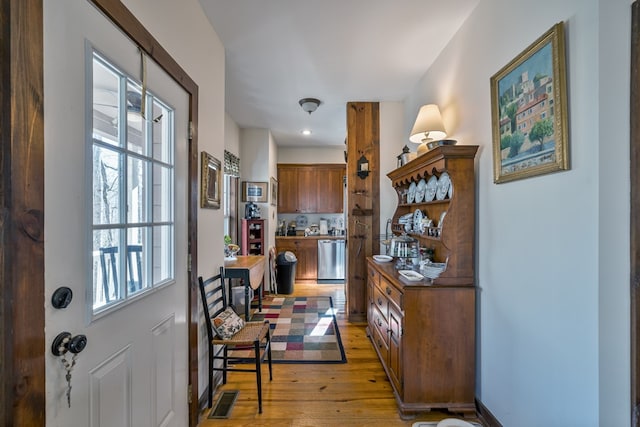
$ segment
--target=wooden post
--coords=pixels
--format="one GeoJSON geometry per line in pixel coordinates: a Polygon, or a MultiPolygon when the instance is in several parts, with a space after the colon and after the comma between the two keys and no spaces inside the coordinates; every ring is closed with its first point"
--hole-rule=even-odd
{"type": "Polygon", "coordinates": [[[348,225],[347,248],[348,260],[347,299],[348,321],[353,322],[366,322],[366,290],[367,270],[366,257],[375,254],[376,240],[380,227],[379,198],[380,194],[379,127],[379,102],[348,102],[347,107],[347,219],[348,225]]]}

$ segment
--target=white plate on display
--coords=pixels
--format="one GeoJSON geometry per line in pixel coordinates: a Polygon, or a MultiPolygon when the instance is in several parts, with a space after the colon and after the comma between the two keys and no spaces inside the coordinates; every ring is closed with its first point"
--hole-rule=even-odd
{"type": "Polygon", "coordinates": [[[416,209],[416,210],[413,215],[413,231],[416,232],[422,232],[422,228],[423,224],[422,225],[422,220],[424,216],[422,211],[420,209],[416,209]]]}
{"type": "Polygon", "coordinates": [[[425,197],[425,201],[428,202],[432,201],[435,197],[437,189],[438,183],[438,178],[434,175],[429,178],[427,184],[425,197]]]}
{"type": "Polygon", "coordinates": [[[439,178],[436,193],[436,200],[443,200],[447,195],[449,191],[451,184],[450,178],[447,172],[443,172],[439,178]]]}
{"type": "Polygon", "coordinates": [[[398,273],[404,278],[409,281],[420,281],[424,279],[423,275],[412,270],[399,270],[398,273]]]}
{"type": "Polygon", "coordinates": [[[394,259],[390,256],[386,255],[373,255],[373,258],[376,262],[383,263],[389,262],[393,260],[394,259]]]}
{"type": "Polygon", "coordinates": [[[426,190],[426,181],[423,179],[421,179],[418,184],[416,188],[415,202],[417,203],[421,203],[424,199],[426,190]]]}
{"type": "Polygon", "coordinates": [[[413,203],[414,199],[415,199],[416,187],[417,187],[415,182],[411,182],[410,187],[409,185],[409,190],[407,194],[407,203],[413,203]]]}

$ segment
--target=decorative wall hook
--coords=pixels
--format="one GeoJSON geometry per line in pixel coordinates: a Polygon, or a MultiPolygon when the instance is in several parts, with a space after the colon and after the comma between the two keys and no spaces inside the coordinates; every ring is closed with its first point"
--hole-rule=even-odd
{"type": "Polygon", "coordinates": [[[361,179],[365,179],[369,174],[369,162],[365,156],[364,157],[364,153],[358,160],[357,165],[357,174],[361,179]]]}

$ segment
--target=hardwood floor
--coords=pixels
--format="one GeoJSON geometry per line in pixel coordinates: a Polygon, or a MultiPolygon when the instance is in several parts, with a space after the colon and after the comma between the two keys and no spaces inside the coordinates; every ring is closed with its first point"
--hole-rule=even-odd
{"type": "Polygon", "coordinates": [[[268,381],[267,366],[263,367],[263,413],[258,415],[255,374],[230,372],[227,385],[220,386],[218,392],[226,390],[240,390],[239,396],[228,419],[207,419],[209,408],[201,414],[200,427],[237,426],[410,426],[417,421],[434,421],[456,416],[445,412],[432,411],[409,421],[402,420],[398,413],[391,386],[367,336],[364,324],[359,325],[348,323],[345,319],[345,298],[343,285],[307,284],[295,284],[294,295],[301,296],[327,295],[333,297],[334,307],[338,310],[337,319],[348,362],[344,364],[273,364],[273,381],[268,381]]]}

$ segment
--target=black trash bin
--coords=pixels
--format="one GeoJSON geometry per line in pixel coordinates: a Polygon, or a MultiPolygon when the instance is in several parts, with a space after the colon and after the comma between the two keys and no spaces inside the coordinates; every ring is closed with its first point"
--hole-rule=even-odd
{"type": "Polygon", "coordinates": [[[293,293],[297,261],[297,259],[294,253],[289,251],[284,252],[280,252],[276,259],[276,280],[278,293],[287,294],[293,293]]]}

